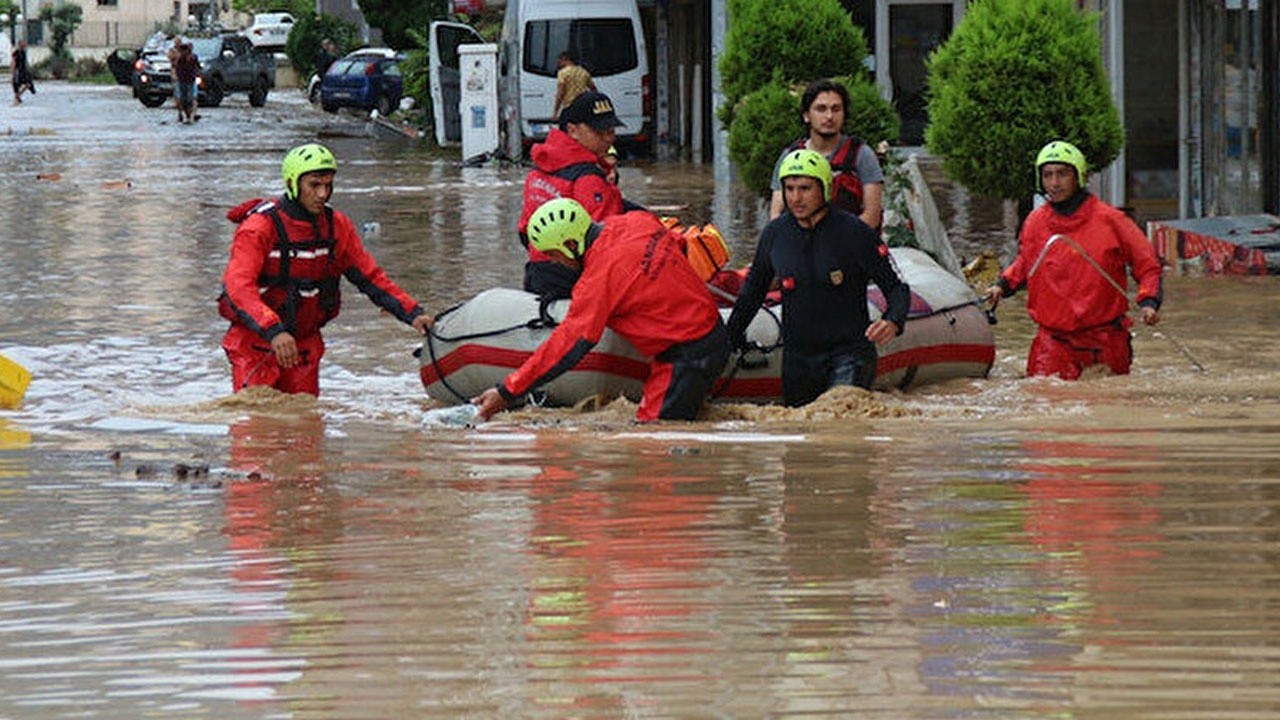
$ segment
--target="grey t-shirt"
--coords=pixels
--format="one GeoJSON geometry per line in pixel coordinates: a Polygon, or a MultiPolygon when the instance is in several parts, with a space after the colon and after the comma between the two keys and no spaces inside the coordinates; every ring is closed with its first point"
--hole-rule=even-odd
{"type": "MultiPolygon", "coordinates": [[[[862,143],[858,149],[855,166],[859,179],[863,184],[884,182],[884,177],[882,169],[874,152],[866,143],[862,143]]],[[[780,154],[772,172],[771,189],[775,191],[782,191],[781,182],[778,178],[778,172],[783,159],[794,150],[790,147],[780,154]]],[[[847,136],[841,135],[836,146],[836,152],[844,144],[847,136]]],[[[826,156],[829,161],[835,153],[826,156]]],[[[839,174],[839,170],[835,170],[835,174],[839,174]]]]}

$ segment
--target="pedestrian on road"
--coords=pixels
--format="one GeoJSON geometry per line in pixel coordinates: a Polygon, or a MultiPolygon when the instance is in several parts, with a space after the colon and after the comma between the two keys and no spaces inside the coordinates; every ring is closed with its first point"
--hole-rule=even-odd
{"type": "Polygon", "coordinates": [[[191,123],[200,117],[196,112],[198,103],[197,86],[201,73],[201,66],[198,56],[194,53],[193,46],[189,41],[177,43],[171,67],[175,83],[175,101],[178,113],[178,122],[185,124],[191,123]]]}
{"type": "Polygon", "coordinates": [[[1029,214],[1020,233],[1018,255],[983,296],[992,306],[1024,287],[1028,288],[1027,312],[1040,328],[1028,351],[1027,376],[1057,376],[1070,380],[1079,378],[1084,368],[1103,364],[1114,374],[1129,374],[1133,357],[1126,269],[1138,283],[1137,302],[1144,324],[1157,325],[1162,298],[1162,268],[1149,240],[1125,214],[1087,191],[1087,162],[1083,153],[1072,143],[1059,140],[1046,144],[1036,157],[1037,188],[1049,200],[1029,214]]]}
{"type": "Polygon", "coordinates": [[[14,94],[14,106],[22,103],[21,97],[24,92],[29,90],[32,94],[36,94],[33,75],[28,61],[26,40],[22,38],[11,52],[11,77],[14,94]]]}
{"type": "Polygon", "coordinates": [[[574,100],[584,92],[596,92],[597,88],[588,70],[578,64],[571,52],[565,51],[560,54],[557,61],[557,91],[553,106],[552,118],[558,120],[562,110],[572,104],[574,100]]]}
{"type": "Polygon", "coordinates": [[[567,315],[529,359],[494,388],[472,399],[484,420],[575,366],[600,340],[607,327],[625,339],[650,360],[650,368],[636,416],[638,422],[696,419],[710,390],[724,368],[730,353],[724,326],[713,298],[685,256],[683,239],[664,226],[654,214],[641,210],[613,216],[600,223],[594,223],[584,207],[573,199],[563,198],[549,201],[538,208],[529,222],[529,243],[552,259],[581,273],[567,315]]]}
{"type": "Polygon", "coordinates": [[[340,279],[344,277],[381,308],[424,335],[433,322],[418,302],[391,280],[364,247],[349,217],[329,207],[338,163],[330,150],[316,143],[292,148],[281,163],[285,192],[280,198],[251,200],[229,211],[228,218],[237,223],[219,302],[219,313],[232,323],[221,343],[231,363],[234,392],[250,386],[269,386],[286,393],[319,394],[319,364],[325,350],[321,328],[340,313],[340,279]]]}
{"type": "Polygon", "coordinates": [[[809,148],[826,157],[832,169],[833,181],[831,204],[859,216],[869,227],[878,232],[882,224],[884,174],[875,153],[863,140],[843,134],[851,99],[846,88],[834,80],[825,79],[812,82],[801,95],[800,118],[807,132],[781,154],[774,168],[770,212],[770,218],[776,218],[784,209],[783,191],[777,172],[783,161],[795,149],[809,148]]]}
{"type": "Polygon", "coordinates": [[[315,74],[322,78],[332,64],[339,56],[339,52],[337,47],[333,40],[329,38],[324,38],[314,57],[313,61],[315,66],[315,74]]]}
{"type": "Polygon", "coordinates": [[[910,289],[893,268],[888,247],[860,218],[830,204],[833,173],[825,157],[815,150],[802,149],[787,154],[778,171],[787,210],[766,225],[758,242],[756,254],[728,322],[729,337],[735,348],[746,348],[746,330],[776,278],[782,294],[782,332],[784,348],[781,375],[784,404],[794,407],[808,404],[834,385],[851,385],[869,389],[875,377],[877,361],[876,346],[902,334],[910,304],[910,289]],[[867,305],[867,282],[874,280],[888,303],[881,318],[871,323],[867,305]]]}

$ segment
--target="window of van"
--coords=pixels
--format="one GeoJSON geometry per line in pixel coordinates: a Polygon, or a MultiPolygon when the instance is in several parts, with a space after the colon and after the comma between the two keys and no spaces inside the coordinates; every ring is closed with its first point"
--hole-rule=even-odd
{"type": "Polygon", "coordinates": [[[556,76],[558,56],[567,49],[595,76],[608,76],[632,70],[638,66],[637,48],[631,20],[624,18],[591,18],[587,19],[563,19],[531,21],[526,25],[523,65],[525,71],[549,77],[556,76]]]}

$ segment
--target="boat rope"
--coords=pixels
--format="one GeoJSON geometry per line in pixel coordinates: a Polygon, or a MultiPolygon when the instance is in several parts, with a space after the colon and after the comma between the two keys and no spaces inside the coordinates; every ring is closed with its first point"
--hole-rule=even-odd
{"type": "Polygon", "coordinates": [[[457,343],[501,335],[520,329],[537,329],[547,327],[554,327],[557,323],[546,311],[546,303],[540,303],[539,317],[508,326],[490,330],[453,336],[446,336],[436,331],[437,324],[441,319],[462,307],[466,303],[460,303],[442,311],[435,316],[433,325],[426,334],[426,345],[430,363],[441,383],[449,392],[461,402],[466,403],[472,399],[467,397],[450,384],[441,366],[434,345],[435,340],[450,343],[457,343]]]}
{"type": "MultiPolygon", "coordinates": [[[[1110,286],[1120,294],[1126,302],[1126,314],[1134,304],[1123,287],[1090,255],[1070,236],[1063,234],[1055,234],[1049,238],[1028,273],[1029,278],[1034,276],[1052,246],[1061,240],[1080,256],[1108,282],[1110,286]]],[[[1184,343],[1166,329],[1158,331],[1153,329],[1152,334],[1156,336],[1162,336],[1168,339],[1174,346],[1192,365],[1199,372],[1207,372],[1206,368],[1191,352],[1184,343]]]]}

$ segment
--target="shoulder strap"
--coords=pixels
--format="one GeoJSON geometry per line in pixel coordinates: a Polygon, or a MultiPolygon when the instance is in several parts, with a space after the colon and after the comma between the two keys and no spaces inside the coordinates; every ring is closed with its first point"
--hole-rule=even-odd
{"type": "Polygon", "coordinates": [[[842,172],[856,171],[857,157],[860,152],[862,142],[855,137],[850,136],[838,149],[831,159],[831,164],[833,169],[842,172]]]}
{"type": "Polygon", "coordinates": [[[601,177],[605,177],[605,172],[597,163],[591,162],[582,162],[563,167],[555,171],[551,174],[557,177],[573,182],[587,175],[596,175],[601,177]]]}

